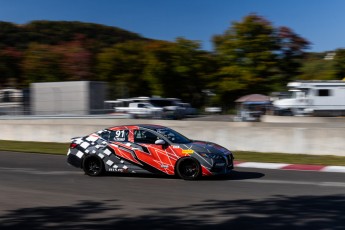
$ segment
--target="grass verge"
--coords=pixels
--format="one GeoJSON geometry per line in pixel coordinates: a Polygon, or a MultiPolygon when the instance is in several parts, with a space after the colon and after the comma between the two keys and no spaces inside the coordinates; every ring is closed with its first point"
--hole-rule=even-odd
{"type": "MultiPolygon", "coordinates": [[[[296,154],[270,153],[265,153],[242,151],[235,151],[234,153],[236,161],[255,162],[281,163],[298,164],[305,164],[328,165],[334,165],[345,166],[345,157],[340,156],[326,155],[318,155],[296,154]]],[[[61,143],[39,142],[30,142],[12,141],[8,141],[0,140],[0,151],[28,152],[50,154],[56,154],[65,155],[69,146],[69,143],[61,143]]]]}
{"type": "Polygon", "coordinates": [[[8,141],[0,140],[0,150],[3,151],[25,152],[39,153],[50,154],[61,154],[59,155],[67,154],[67,152],[69,145],[68,143],[61,143],[41,142],[32,142],[12,141],[8,141]]]}
{"type": "Polygon", "coordinates": [[[296,154],[272,153],[246,152],[248,151],[234,151],[235,160],[239,161],[250,162],[258,162],[277,163],[300,164],[324,165],[330,165],[345,166],[345,157],[341,156],[325,155],[318,155],[296,154]]]}

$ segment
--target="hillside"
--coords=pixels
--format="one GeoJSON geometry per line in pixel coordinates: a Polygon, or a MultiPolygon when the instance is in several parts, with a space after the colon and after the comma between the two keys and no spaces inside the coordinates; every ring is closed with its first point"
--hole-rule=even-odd
{"type": "Polygon", "coordinates": [[[0,22],[0,47],[13,47],[21,49],[25,49],[29,44],[34,42],[36,43],[53,45],[64,42],[72,41],[77,37],[81,37],[86,40],[97,41],[97,47],[99,48],[108,47],[114,44],[131,40],[150,40],[143,37],[138,34],[114,27],[91,23],[86,23],[74,21],[34,21],[23,25],[18,25],[8,22],[0,22]]]}

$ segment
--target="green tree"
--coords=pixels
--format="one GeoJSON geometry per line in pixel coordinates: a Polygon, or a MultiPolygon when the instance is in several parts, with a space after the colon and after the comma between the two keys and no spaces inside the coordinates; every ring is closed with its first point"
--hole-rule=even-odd
{"type": "Polygon", "coordinates": [[[23,83],[21,77],[21,70],[20,66],[22,58],[22,52],[12,47],[7,47],[0,50],[0,87],[9,85],[10,81],[15,81],[17,87],[23,83]]]}
{"type": "Polygon", "coordinates": [[[146,47],[146,55],[147,64],[145,70],[145,77],[150,84],[150,87],[152,94],[167,97],[177,97],[189,102],[196,106],[200,106],[202,102],[202,91],[205,87],[206,82],[208,77],[214,69],[212,69],[213,60],[211,55],[204,51],[200,50],[200,43],[196,41],[193,41],[180,37],[173,43],[160,41],[152,42],[146,47]]]}
{"type": "Polygon", "coordinates": [[[278,50],[278,42],[274,32],[274,29],[270,22],[259,16],[252,14],[245,17],[242,22],[234,22],[230,28],[222,35],[215,36],[213,40],[215,45],[215,50],[221,64],[219,71],[215,74],[215,86],[221,95],[221,99],[227,102],[235,100],[235,95],[239,96],[239,92],[247,93],[251,91],[258,93],[263,93],[268,91],[271,78],[277,73],[277,55],[274,51],[278,50]]]}
{"type": "Polygon", "coordinates": [[[239,96],[250,93],[262,93],[266,94],[277,89],[280,85],[285,85],[287,81],[293,77],[289,73],[289,69],[294,75],[297,70],[291,70],[291,68],[298,68],[299,63],[296,61],[302,58],[303,54],[303,49],[307,48],[308,42],[303,39],[286,27],[276,28],[267,20],[255,14],[250,14],[241,21],[232,23],[231,27],[222,34],[214,37],[213,40],[215,47],[215,52],[219,59],[220,67],[214,76],[212,85],[218,92],[220,101],[225,104],[231,103],[239,96]]]}
{"type": "Polygon", "coordinates": [[[170,42],[160,41],[149,42],[145,48],[145,53],[146,63],[144,73],[144,79],[148,82],[149,88],[151,95],[162,96],[164,97],[169,95],[171,91],[175,90],[173,85],[167,86],[168,82],[172,84],[174,83],[171,71],[172,56],[171,51],[171,46],[170,42]],[[165,89],[168,88],[168,91],[165,89]]]}
{"type": "Polygon", "coordinates": [[[24,36],[25,32],[25,29],[14,24],[13,23],[0,21],[0,48],[9,47],[11,47],[19,49],[25,47],[26,42],[26,36],[24,36]]]}
{"type": "Polygon", "coordinates": [[[345,79],[345,49],[337,49],[335,53],[334,61],[335,63],[335,78],[338,79],[345,79]]]}
{"type": "Polygon", "coordinates": [[[202,99],[202,92],[205,88],[207,80],[212,73],[216,70],[213,65],[215,64],[213,57],[209,54],[201,50],[201,46],[200,42],[188,40],[180,37],[176,39],[175,44],[173,48],[174,60],[174,71],[178,79],[177,83],[178,83],[181,90],[180,94],[176,96],[186,101],[191,101],[194,105],[198,106],[202,99]]]}
{"type": "Polygon", "coordinates": [[[131,97],[141,95],[147,95],[147,91],[148,87],[147,83],[143,77],[143,73],[145,66],[145,57],[144,48],[145,42],[139,41],[131,41],[123,43],[117,44],[109,48],[104,49],[97,57],[97,62],[98,80],[110,82],[111,98],[120,98],[131,97]]]}
{"type": "Polygon", "coordinates": [[[336,79],[335,65],[335,61],[331,59],[329,60],[325,59],[326,53],[308,53],[303,60],[300,75],[298,75],[298,79],[305,80],[329,80],[336,79]]]}

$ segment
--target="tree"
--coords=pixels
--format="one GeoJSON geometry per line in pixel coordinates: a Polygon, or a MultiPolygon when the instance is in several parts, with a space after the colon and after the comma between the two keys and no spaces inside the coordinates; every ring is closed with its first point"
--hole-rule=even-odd
{"type": "Polygon", "coordinates": [[[34,43],[29,46],[24,55],[23,65],[22,66],[23,70],[27,83],[38,82],[45,82],[60,81],[65,79],[64,73],[60,70],[60,61],[65,57],[58,52],[56,52],[55,47],[50,45],[36,44],[34,43]]]}
{"type": "Polygon", "coordinates": [[[144,78],[142,78],[145,65],[145,57],[144,48],[145,42],[137,41],[128,41],[130,42],[121,43],[105,49],[97,56],[97,66],[98,76],[97,80],[107,81],[111,84],[110,88],[111,98],[120,98],[131,97],[141,95],[147,95],[148,85],[144,78]]]}
{"type": "Polygon", "coordinates": [[[214,69],[212,69],[214,62],[212,62],[212,56],[206,52],[200,50],[200,43],[196,41],[193,41],[180,37],[173,43],[161,41],[151,42],[146,46],[146,55],[147,64],[145,70],[145,78],[149,83],[151,91],[153,95],[159,95],[165,97],[178,97],[185,101],[191,102],[195,106],[200,106],[202,102],[202,91],[205,86],[206,79],[214,69]]]}
{"type": "Polygon", "coordinates": [[[66,80],[91,80],[92,75],[91,68],[92,60],[92,56],[91,52],[84,48],[83,43],[83,35],[76,37],[76,39],[70,42],[63,43],[57,46],[53,49],[60,54],[64,58],[60,60],[59,67],[65,75],[66,80]]]}
{"type": "Polygon", "coordinates": [[[176,88],[172,85],[175,84],[172,76],[171,67],[172,60],[171,47],[171,43],[163,41],[155,41],[147,44],[145,48],[146,57],[146,63],[144,73],[144,79],[148,82],[149,88],[151,95],[160,96],[164,97],[170,94],[170,91],[172,91],[176,88]]]}
{"type": "MultiPolygon", "coordinates": [[[[213,85],[217,90],[220,95],[219,100],[226,104],[231,103],[238,97],[244,94],[251,93],[268,93],[279,88],[279,85],[285,85],[285,82],[293,77],[287,72],[293,68],[299,68],[296,61],[302,57],[303,49],[307,47],[308,42],[301,38],[286,27],[274,28],[272,24],[264,18],[254,14],[250,14],[241,21],[232,23],[231,27],[222,34],[214,37],[213,40],[215,47],[215,52],[219,59],[220,67],[214,77],[213,85]]],[[[294,69],[293,74],[297,71],[294,69]]]]}
{"type": "Polygon", "coordinates": [[[215,50],[221,64],[219,71],[215,75],[215,86],[220,94],[222,95],[221,99],[227,103],[231,103],[240,92],[246,93],[252,91],[259,93],[268,92],[270,80],[276,73],[277,57],[275,52],[278,48],[278,42],[275,36],[273,27],[270,22],[259,16],[252,14],[245,17],[242,22],[234,22],[230,28],[222,35],[215,36],[213,40],[215,45],[215,50]]]}
{"type": "Polygon", "coordinates": [[[181,37],[177,38],[173,47],[174,60],[173,65],[175,74],[178,78],[177,82],[181,91],[177,96],[186,101],[189,101],[193,103],[197,106],[201,103],[202,97],[202,90],[205,89],[205,86],[207,79],[216,69],[213,68],[214,61],[211,55],[201,50],[201,46],[200,42],[188,40],[184,38],[181,37]]]}
{"type": "Polygon", "coordinates": [[[26,40],[26,36],[22,36],[25,34],[25,29],[14,24],[9,22],[4,22],[0,21],[0,48],[6,47],[10,47],[17,48],[17,49],[25,47],[26,40]]]}
{"type": "Polygon", "coordinates": [[[94,43],[96,51],[97,50],[108,47],[115,44],[125,42],[131,40],[148,40],[135,33],[130,32],[116,27],[112,27],[98,24],[91,23],[63,21],[53,21],[40,20],[36,21],[33,21],[23,26],[22,27],[26,30],[28,42],[34,42],[46,44],[55,45],[59,44],[63,42],[69,42],[74,40],[76,35],[82,34],[85,38],[85,40],[89,40],[98,41],[94,43]]]}
{"type": "Polygon", "coordinates": [[[150,41],[150,39],[145,38],[135,33],[118,28],[90,23],[58,21],[34,21],[24,25],[18,25],[7,22],[0,22],[0,85],[7,84],[9,78],[21,85],[25,77],[26,84],[35,81],[51,81],[74,80],[91,80],[95,74],[96,56],[101,50],[123,42],[132,41],[150,41]]]}
{"type": "Polygon", "coordinates": [[[298,76],[298,79],[305,80],[329,80],[336,79],[335,65],[335,61],[331,59],[329,60],[325,59],[326,53],[309,53],[305,55],[305,56],[302,63],[301,72],[298,76]]]}
{"type": "Polygon", "coordinates": [[[337,49],[335,53],[334,62],[335,60],[335,78],[340,79],[345,79],[345,49],[337,49]]]}
{"type": "Polygon", "coordinates": [[[21,77],[21,70],[20,66],[22,58],[22,52],[21,52],[15,48],[11,47],[7,47],[0,50],[0,86],[4,86],[9,85],[10,81],[14,81],[18,87],[20,85],[23,83],[21,77]]]}
{"type": "Polygon", "coordinates": [[[301,73],[300,69],[302,65],[302,61],[305,56],[304,50],[308,48],[310,44],[307,40],[301,37],[295,33],[289,28],[285,27],[281,27],[277,29],[279,45],[279,49],[277,53],[278,57],[279,77],[275,79],[277,81],[271,83],[279,84],[283,84],[284,86],[290,81],[295,79],[301,73]]]}

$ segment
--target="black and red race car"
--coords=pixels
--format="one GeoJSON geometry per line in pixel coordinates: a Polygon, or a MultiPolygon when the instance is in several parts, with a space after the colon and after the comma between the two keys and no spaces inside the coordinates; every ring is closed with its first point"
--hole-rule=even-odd
{"type": "Polygon", "coordinates": [[[90,176],[98,176],[105,172],[140,173],[157,173],[169,175],[177,175],[182,178],[188,180],[196,179],[202,176],[222,175],[229,174],[233,168],[233,154],[227,149],[214,143],[202,141],[191,140],[172,129],[163,126],[155,125],[130,125],[126,126],[116,126],[99,131],[83,137],[78,137],[71,140],[67,161],[71,165],[83,169],[86,174],[90,176]]]}

